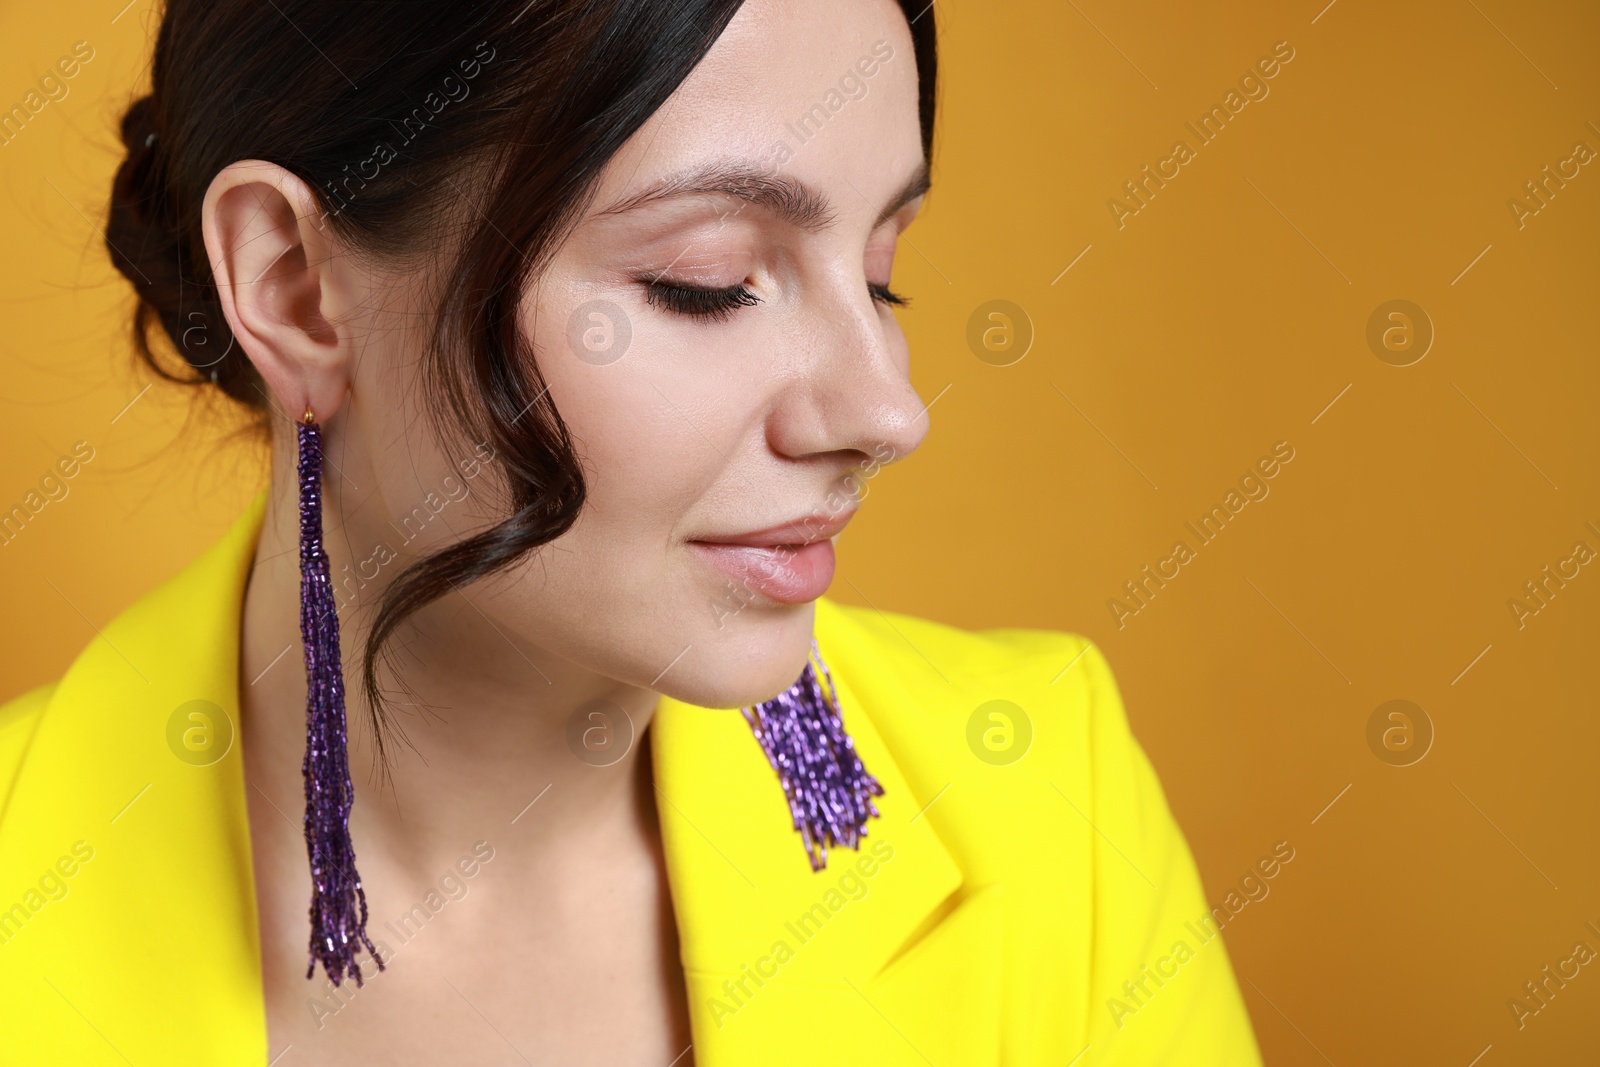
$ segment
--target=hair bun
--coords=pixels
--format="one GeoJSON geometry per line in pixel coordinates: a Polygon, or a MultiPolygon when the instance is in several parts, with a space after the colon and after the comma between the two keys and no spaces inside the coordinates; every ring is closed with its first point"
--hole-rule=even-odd
{"type": "Polygon", "coordinates": [[[176,322],[181,281],[178,259],[180,239],[155,144],[158,137],[159,112],[154,97],[146,95],[130,106],[121,120],[121,135],[127,154],[114,176],[105,237],[112,263],[133,284],[137,294],[168,322],[168,312],[176,322]]]}
{"type": "Polygon", "coordinates": [[[131,105],[124,114],[121,125],[121,140],[131,156],[151,146],[157,138],[159,116],[154,95],[146,95],[131,105]]]}
{"type": "Polygon", "coordinates": [[[177,351],[198,375],[185,375],[177,380],[218,382],[228,394],[247,400],[248,380],[240,375],[244,364],[209,283],[210,273],[199,235],[186,233],[189,217],[174,195],[167,162],[172,147],[163,143],[163,116],[154,95],[146,95],[129,106],[121,120],[121,139],[127,152],[114,177],[105,234],[107,249],[113,265],[131,282],[141,302],[134,321],[134,343],[154,367],[160,367],[149,347],[150,318],[156,319],[177,351]]]}

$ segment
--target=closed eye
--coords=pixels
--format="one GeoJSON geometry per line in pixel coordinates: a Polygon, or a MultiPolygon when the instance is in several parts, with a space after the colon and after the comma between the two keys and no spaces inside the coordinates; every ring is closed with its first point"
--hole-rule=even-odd
{"type": "MultiPolygon", "coordinates": [[[[727,320],[737,308],[757,305],[762,301],[743,284],[720,288],[712,288],[656,281],[645,281],[647,302],[654,307],[701,321],[718,322],[727,320]]],[[[874,301],[889,306],[909,306],[910,299],[894,292],[886,285],[868,283],[869,294],[874,301]]]]}
{"type": "Polygon", "coordinates": [[[889,306],[909,306],[910,298],[894,293],[885,285],[869,283],[868,288],[874,300],[889,306]]]}
{"type": "Polygon", "coordinates": [[[722,321],[728,318],[737,307],[759,304],[761,300],[743,284],[723,288],[710,288],[662,282],[646,282],[646,300],[653,306],[702,321],[722,321]]]}

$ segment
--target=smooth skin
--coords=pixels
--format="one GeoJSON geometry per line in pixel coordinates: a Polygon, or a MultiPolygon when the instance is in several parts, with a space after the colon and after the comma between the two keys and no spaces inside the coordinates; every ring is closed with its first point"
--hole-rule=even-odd
{"type": "Polygon", "coordinates": [[[814,607],[745,595],[726,613],[728,581],[688,544],[837,509],[863,467],[911,454],[928,430],[924,404],[909,384],[907,344],[879,287],[887,286],[897,238],[921,205],[917,79],[908,25],[891,0],[749,0],[698,68],[609,165],[588,213],[523,299],[523,324],[587,471],[589,500],[574,527],[508,572],[445,597],[417,615],[396,637],[403,677],[389,680],[408,746],[391,746],[392,776],[373,774],[375,746],[355,669],[376,594],[408,561],[497,521],[494,460],[465,478],[472,446],[444,447],[429,433],[418,366],[432,281],[427,271],[364,260],[321,224],[313,191],[282,167],[247,159],[218,173],[203,203],[204,232],[230,326],[273,394],[273,465],[268,511],[243,609],[241,739],[247,778],[270,1053],[284,1066],[313,1063],[516,1063],[687,1065],[693,1057],[646,742],[657,694],[730,710],[771,697],[796,679],[809,651],[814,607]],[[310,879],[300,824],[306,683],[300,665],[294,428],[308,404],[324,429],[326,539],[334,577],[374,575],[341,610],[356,802],[350,828],[370,907],[369,930],[393,949],[388,968],[359,990],[306,980],[310,879]],[[671,176],[721,162],[771,169],[773,145],[881,40],[894,50],[866,87],[778,169],[776,180],[805,183],[825,210],[807,225],[748,196],[684,194],[614,212],[671,176]],[[628,714],[636,740],[620,761],[601,769],[577,758],[567,741],[568,721],[588,701],[608,700],[628,714]],[[607,365],[576,358],[565,331],[572,309],[597,298],[623,308],[633,334],[625,356],[607,365]],[[698,319],[649,298],[651,280],[722,289],[743,283],[754,300],[718,320],[698,319]],[[389,931],[483,840],[494,857],[407,943],[389,931]],[[420,506],[436,515],[407,543],[398,528],[420,506]]]}

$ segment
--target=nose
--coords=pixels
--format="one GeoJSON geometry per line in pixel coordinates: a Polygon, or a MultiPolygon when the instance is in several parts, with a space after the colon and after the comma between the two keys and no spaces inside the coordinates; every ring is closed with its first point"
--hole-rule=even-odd
{"type": "Polygon", "coordinates": [[[908,380],[908,354],[905,336],[886,312],[881,319],[877,305],[863,291],[861,300],[832,304],[804,329],[813,339],[803,373],[791,381],[768,418],[767,431],[770,448],[794,460],[834,455],[853,464],[863,456],[883,465],[906,457],[920,445],[930,427],[927,406],[908,380]]]}

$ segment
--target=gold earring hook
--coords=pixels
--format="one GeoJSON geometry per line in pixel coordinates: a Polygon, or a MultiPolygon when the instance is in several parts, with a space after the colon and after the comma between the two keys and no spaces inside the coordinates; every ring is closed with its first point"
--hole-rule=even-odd
{"type": "Polygon", "coordinates": [[[315,420],[314,414],[308,402],[303,418],[303,423],[308,426],[314,424],[315,420]]]}

